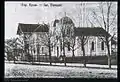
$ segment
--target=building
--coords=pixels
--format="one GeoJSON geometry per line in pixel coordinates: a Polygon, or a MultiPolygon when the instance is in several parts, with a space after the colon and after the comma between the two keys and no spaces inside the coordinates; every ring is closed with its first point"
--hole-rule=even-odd
{"type": "MultiPolygon", "coordinates": [[[[27,24],[19,23],[17,33],[20,36],[18,37],[22,37],[24,41],[24,44],[25,56],[27,52],[28,53],[33,56],[34,54],[35,59],[39,59],[38,58],[40,55],[44,57],[44,56],[49,57],[48,51],[49,51],[47,46],[42,43],[42,42],[46,42],[41,40],[47,40],[47,36],[46,38],[45,34],[51,32],[49,31],[53,30],[57,33],[52,37],[59,37],[59,38],[55,46],[54,45],[51,49],[52,56],[58,57],[59,58],[62,54],[63,56],[63,51],[62,47],[63,41],[64,39],[65,45],[64,43],[65,49],[65,55],[68,57],[72,57],[72,51],[70,46],[72,45],[72,41],[73,41],[72,37],[76,38],[74,40],[74,45],[75,43],[74,48],[76,48],[74,52],[74,55],[77,56],[83,56],[82,48],[80,44],[81,43],[79,39],[77,39],[84,36],[88,38],[87,39],[84,48],[85,48],[85,52],[86,56],[99,56],[106,55],[107,53],[107,48],[104,41],[102,39],[107,36],[109,37],[111,35],[102,28],[100,27],[81,27],[75,27],[75,25],[71,19],[68,17],[66,16],[60,19],[61,20],[56,19],[52,25],[44,24],[27,24]],[[40,36],[45,36],[41,38],[40,36]]],[[[111,50],[111,40],[110,42],[110,52],[111,50]]]]}

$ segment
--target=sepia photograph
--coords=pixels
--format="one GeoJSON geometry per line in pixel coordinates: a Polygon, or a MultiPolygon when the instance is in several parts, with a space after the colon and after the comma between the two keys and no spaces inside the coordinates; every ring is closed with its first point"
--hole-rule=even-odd
{"type": "Polygon", "coordinates": [[[4,25],[5,31],[4,46],[4,78],[113,78],[117,78],[117,46],[118,40],[117,42],[118,35],[117,31],[118,7],[118,2],[112,1],[101,1],[97,2],[93,1],[89,2],[89,1],[63,2],[47,1],[5,1],[4,4],[5,12],[4,10],[5,15],[4,17],[5,21],[4,25]]]}

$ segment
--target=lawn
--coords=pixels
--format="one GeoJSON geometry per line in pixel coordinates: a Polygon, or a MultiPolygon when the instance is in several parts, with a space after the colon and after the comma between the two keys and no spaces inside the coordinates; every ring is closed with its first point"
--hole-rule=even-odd
{"type": "Polygon", "coordinates": [[[15,78],[19,77],[17,78],[117,78],[117,69],[102,69],[90,68],[76,67],[72,67],[56,66],[50,66],[46,65],[48,66],[42,65],[33,65],[21,64],[5,63],[5,78],[15,77],[15,78]]]}

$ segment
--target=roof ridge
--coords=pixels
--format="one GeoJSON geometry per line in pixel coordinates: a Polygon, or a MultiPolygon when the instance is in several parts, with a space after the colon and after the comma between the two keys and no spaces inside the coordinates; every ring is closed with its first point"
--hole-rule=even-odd
{"type": "Polygon", "coordinates": [[[101,27],[75,27],[78,28],[103,28],[101,27]]]}
{"type": "Polygon", "coordinates": [[[106,35],[110,36],[110,35],[105,29],[101,28],[75,28],[75,32],[76,30],[75,34],[76,32],[77,36],[84,35],[82,34],[87,35],[97,36],[100,35],[105,36],[106,35]],[[83,34],[83,32],[84,32],[84,33],[83,34]]]}
{"type": "MultiPolygon", "coordinates": [[[[33,23],[35,24],[27,23],[20,23],[18,24],[30,25],[43,25],[45,24],[41,24],[35,23],[37,24],[33,23]]],[[[47,25],[47,24],[46,23],[46,25],[47,25]]]]}

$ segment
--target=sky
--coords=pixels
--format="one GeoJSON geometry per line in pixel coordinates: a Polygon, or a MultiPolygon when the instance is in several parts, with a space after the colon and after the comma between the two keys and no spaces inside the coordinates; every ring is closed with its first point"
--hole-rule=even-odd
{"type": "MultiPolygon", "coordinates": [[[[67,17],[68,16],[72,19],[76,26],[78,25],[77,13],[75,12],[78,12],[77,9],[78,4],[82,3],[80,2],[26,2],[28,1],[24,2],[7,1],[3,4],[5,4],[5,39],[8,39],[13,37],[17,37],[19,35],[15,34],[17,33],[18,24],[20,23],[31,24],[38,24],[38,23],[42,24],[43,22],[46,23],[50,23],[56,19],[59,19],[66,15],[64,12],[66,12],[67,17]],[[52,6],[49,4],[55,4],[59,6],[52,6]],[[36,5],[38,6],[35,6],[36,5]],[[45,6],[46,5],[48,6],[45,6]]],[[[87,11],[86,13],[90,12],[88,10],[93,9],[91,8],[96,8],[98,4],[96,3],[98,2],[92,2],[86,3],[85,1],[86,5],[86,9],[89,8],[87,11]]]]}

